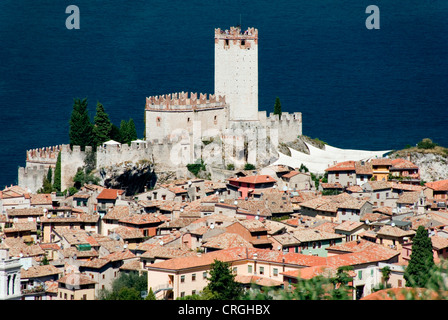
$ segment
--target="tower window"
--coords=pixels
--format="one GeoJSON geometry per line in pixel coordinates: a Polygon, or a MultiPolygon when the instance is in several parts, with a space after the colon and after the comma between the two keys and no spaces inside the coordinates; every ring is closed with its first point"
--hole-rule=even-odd
{"type": "Polygon", "coordinates": [[[217,117],[215,114],[214,119],[214,123],[216,126],[217,122],[217,117]]]}
{"type": "Polygon", "coordinates": [[[241,41],[241,45],[244,46],[245,45],[245,41],[243,38],[241,41]]]}
{"type": "Polygon", "coordinates": [[[159,116],[158,118],[157,116],[156,121],[157,126],[160,126],[161,122],[161,118],[159,116]]]}
{"type": "Polygon", "coordinates": [[[188,124],[189,123],[190,123],[191,120],[189,116],[187,119],[188,124]]]}
{"type": "Polygon", "coordinates": [[[229,46],[229,39],[225,39],[225,46],[229,46]]]}

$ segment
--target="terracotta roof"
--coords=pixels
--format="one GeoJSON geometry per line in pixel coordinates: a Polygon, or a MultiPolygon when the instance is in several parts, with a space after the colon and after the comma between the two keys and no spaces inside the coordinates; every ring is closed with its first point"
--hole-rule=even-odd
{"type": "Polygon", "coordinates": [[[411,230],[407,231],[403,230],[400,228],[393,226],[386,225],[382,226],[380,230],[377,231],[377,235],[389,236],[393,237],[397,237],[401,238],[402,237],[406,237],[415,235],[415,231],[411,230]]]}
{"type": "Polygon", "coordinates": [[[114,189],[103,189],[97,197],[96,199],[99,200],[115,200],[119,197],[117,196],[120,195],[124,193],[124,190],[114,189]]]}
{"type": "Polygon", "coordinates": [[[435,191],[448,191],[448,179],[446,180],[442,180],[431,182],[429,182],[425,183],[425,187],[426,186],[429,188],[434,190],[435,191]]]}
{"type": "Polygon", "coordinates": [[[364,161],[359,161],[355,162],[355,170],[356,174],[361,175],[371,175],[373,174],[372,165],[370,162],[364,161]]]}
{"type": "Polygon", "coordinates": [[[126,260],[131,259],[136,257],[137,256],[130,251],[131,250],[127,250],[123,251],[118,251],[110,254],[103,257],[101,258],[106,259],[111,261],[115,261],[126,260]]]}
{"type": "Polygon", "coordinates": [[[59,283],[63,283],[74,286],[81,285],[92,284],[96,284],[97,282],[91,279],[91,277],[84,274],[76,273],[69,273],[71,274],[67,274],[58,280],[59,283]]]}
{"type": "Polygon", "coordinates": [[[335,228],[335,230],[346,231],[348,232],[353,231],[360,227],[364,225],[364,223],[355,221],[345,221],[339,225],[335,228]]]}
{"type": "Polygon", "coordinates": [[[301,242],[307,242],[324,240],[333,239],[341,239],[346,237],[344,236],[339,234],[327,232],[315,229],[305,229],[303,230],[298,230],[293,232],[294,237],[298,239],[301,242]]]}
{"type": "Polygon", "coordinates": [[[379,159],[372,159],[371,162],[372,166],[391,166],[392,164],[392,160],[387,158],[383,158],[379,159]]]}
{"type": "Polygon", "coordinates": [[[339,171],[355,171],[355,161],[350,161],[352,160],[348,161],[340,162],[332,166],[331,166],[324,170],[328,172],[339,171]]]}
{"type": "Polygon", "coordinates": [[[52,199],[51,194],[31,194],[30,197],[31,198],[30,201],[31,205],[52,205],[52,199]]]}
{"type": "Polygon", "coordinates": [[[10,209],[6,210],[7,214],[9,217],[22,216],[43,216],[44,214],[44,212],[42,208],[24,208],[20,209],[10,209]]]}
{"type": "Polygon", "coordinates": [[[110,260],[109,259],[101,258],[95,258],[93,259],[88,261],[84,263],[81,267],[97,269],[99,269],[106,265],[106,264],[110,262],[110,260]]]}
{"type": "Polygon", "coordinates": [[[126,240],[127,239],[133,239],[144,238],[144,236],[142,230],[137,229],[123,226],[119,226],[111,230],[111,232],[114,232],[119,235],[122,239],[126,240]]]}
{"type": "Polygon", "coordinates": [[[276,181],[275,179],[268,175],[255,175],[253,176],[249,176],[233,178],[229,178],[228,181],[239,182],[253,184],[271,183],[276,181]]]}
{"type": "Polygon", "coordinates": [[[440,292],[436,292],[432,290],[423,288],[409,288],[405,287],[403,288],[395,288],[383,289],[370,294],[360,299],[363,300],[418,300],[422,299],[427,300],[439,300],[441,297],[446,300],[448,296],[448,292],[444,291],[440,292]]]}
{"type": "Polygon", "coordinates": [[[325,189],[343,189],[342,185],[340,184],[342,183],[337,182],[335,183],[321,183],[322,188],[325,189]]]}
{"type": "Polygon", "coordinates": [[[240,235],[226,232],[210,238],[206,242],[202,244],[202,247],[218,249],[226,249],[236,247],[248,247],[250,248],[254,246],[242,237],[240,235]]]}
{"type": "Polygon", "coordinates": [[[152,224],[159,223],[159,224],[168,219],[163,215],[157,215],[150,213],[152,214],[133,214],[129,216],[123,218],[119,220],[119,222],[128,224],[139,225],[152,224]]]}
{"type": "Polygon", "coordinates": [[[395,189],[406,191],[421,191],[425,189],[423,186],[418,185],[414,185],[403,183],[392,183],[392,188],[395,189]]]}
{"type": "Polygon", "coordinates": [[[391,170],[415,169],[419,169],[419,167],[410,161],[405,159],[399,158],[395,159],[394,158],[391,162],[392,166],[390,169],[391,170]]]}
{"type": "Polygon", "coordinates": [[[416,191],[418,192],[405,192],[399,196],[399,197],[396,202],[398,204],[412,204],[417,203],[419,198],[420,192],[416,191]]]}
{"type": "Polygon", "coordinates": [[[254,284],[263,287],[267,287],[280,286],[284,284],[282,283],[284,282],[271,279],[264,277],[252,275],[239,275],[235,276],[235,281],[239,283],[246,284],[254,284]]]}
{"type": "Polygon", "coordinates": [[[299,174],[301,172],[297,171],[291,171],[288,173],[283,175],[282,178],[286,178],[288,179],[294,176],[299,174]]]}
{"type": "Polygon", "coordinates": [[[373,191],[387,189],[391,189],[392,187],[392,182],[386,181],[369,181],[368,183],[371,187],[373,191]]]}
{"type": "Polygon", "coordinates": [[[219,250],[197,256],[178,258],[156,263],[146,267],[151,270],[163,269],[174,270],[179,270],[197,267],[205,267],[211,265],[215,259],[225,262],[244,260],[253,260],[255,253],[257,261],[268,261],[274,263],[282,263],[291,264],[299,266],[308,266],[325,264],[325,258],[321,257],[305,255],[297,253],[285,253],[277,251],[251,248],[231,248],[229,249],[219,250]]]}
{"type": "Polygon", "coordinates": [[[33,266],[25,270],[23,267],[21,270],[21,278],[24,279],[43,277],[51,275],[55,275],[63,273],[59,270],[59,269],[52,265],[41,265],[37,266],[33,266]]]}
{"type": "Polygon", "coordinates": [[[368,247],[368,249],[357,252],[336,255],[327,257],[327,265],[337,268],[343,266],[352,266],[370,263],[375,262],[388,261],[393,258],[400,254],[398,251],[387,248],[381,245],[377,245],[368,247]]]}
{"type": "Polygon", "coordinates": [[[128,217],[130,214],[130,207],[126,205],[116,205],[108,211],[106,215],[104,215],[103,219],[119,220],[128,217]]]}

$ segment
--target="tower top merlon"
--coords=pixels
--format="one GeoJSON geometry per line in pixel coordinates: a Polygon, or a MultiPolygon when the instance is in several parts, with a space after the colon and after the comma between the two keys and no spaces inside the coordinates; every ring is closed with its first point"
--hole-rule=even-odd
{"type": "Polygon", "coordinates": [[[243,32],[241,32],[241,28],[239,27],[230,27],[230,30],[222,30],[219,28],[215,28],[215,39],[229,39],[233,40],[242,39],[252,39],[257,40],[258,38],[258,29],[252,28],[254,27],[249,27],[248,29],[243,32]]]}

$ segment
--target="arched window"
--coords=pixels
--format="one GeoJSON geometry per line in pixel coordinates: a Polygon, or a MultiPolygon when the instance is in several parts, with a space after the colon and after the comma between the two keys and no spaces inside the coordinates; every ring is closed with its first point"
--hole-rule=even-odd
{"type": "Polygon", "coordinates": [[[216,126],[217,122],[217,117],[215,114],[214,119],[214,123],[216,126]]]}
{"type": "Polygon", "coordinates": [[[156,125],[159,127],[161,123],[161,119],[162,118],[158,117],[156,119],[156,125]]]}

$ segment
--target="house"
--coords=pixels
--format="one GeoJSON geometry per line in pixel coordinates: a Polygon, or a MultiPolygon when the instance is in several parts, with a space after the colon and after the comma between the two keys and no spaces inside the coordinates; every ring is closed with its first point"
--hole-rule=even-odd
{"type": "Polygon", "coordinates": [[[99,215],[95,214],[86,214],[82,212],[75,211],[72,207],[60,207],[53,209],[49,209],[47,215],[41,218],[41,228],[43,233],[42,238],[42,242],[46,243],[50,243],[54,241],[53,229],[59,227],[66,227],[64,228],[83,230],[97,233],[99,228],[98,227],[99,215]]]}
{"type": "Polygon", "coordinates": [[[360,160],[362,161],[356,161],[355,164],[356,181],[356,185],[360,186],[366,182],[371,180],[373,173],[372,163],[369,161],[360,160]]]}
{"type": "Polygon", "coordinates": [[[94,207],[94,211],[97,211],[101,216],[105,215],[108,211],[108,209],[116,205],[125,204],[127,203],[121,200],[124,195],[124,190],[116,189],[103,189],[98,195],[96,198],[97,204],[95,209],[94,207]]]}
{"type": "Polygon", "coordinates": [[[79,266],[79,271],[89,277],[95,282],[95,296],[98,296],[100,290],[105,289],[110,291],[112,287],[112,283],[118,276],[118,268],[116,267],[114,268],[111,260],[104,258],[98,258],[98,257],[87,261],[83,264],[79,266]]]}
{"type": "Polygon", "coordinates": [[[80,192],[82,191],[75,193],[72,197],[72,201],[71,206],[75,209],[83,211],[85,213],[94,213],[95,203],[95,197],[89,192],[80,192]]]}
{"type": "Polygon", "coordinates": [[[11,227],[7,227],[3,229],[4,236],[7,238],[21,238],[24,242],[29,243],[36,243],[37,241],[37,227],[36,222],[16,222],[18,223],[14,223],[11,227]]]}
{"type": "MultiPolygon", "coordinates": [[[[430,237],[432,244],[433,257],[435,262],[439,262],[444,259],[448,258],[448,239],[437,235],[431,235],[430,237]]],[[[409,262],[412,252],[412,241],[402,244],[402,249],[401,253],[404,261],[409,262]]]]}
{"type": "Polygon", "coordinates": [[[32,266],[26,269],[22,268],[21,271],[21,278],[22,300],[47,300],[47,295],[46,291],[47,287],[45,283],[48,281],[54,281],[58,280],[62,273],[59,269],[54,266],[50,264],[51,265],[42,265],[32,266]]]}
{"type": "Polygon", "coordinates": [[[432,192],[432,196],[429,198],[433,198],[437,200],[444,200],[448,199],[448,179],[446,180],[441,180],[432,182],[428,182],[424,185],[429,188],[432,192]]]}
{"type": "Polygon", "coordinates": [[[211,252],[213,251],[227,249],[237,247],[242,247],[253,248],[254,246],[248,241],[238,234],[226,232],[224,232],[209,238],[201,244],[201,248],[203,248],[205,253],[211,252]]]}
{"type": "Polygon", "coordinates": [[[345,201],[337,205],[337,219],[339,223],[347,221],[355,221],[359,222],[361,216],[368,212],[372,212],[372,205],[369,201],[352,198],[345,201]]]}
{"type": "Polygon", "coordinates": [[[245,220],[235,222],[230,225],[226,227],[226,232],[235,233],[239,235],[244,239],[252,244],[256,248],[271,248],[272,246],[271,242],[268,238],[268,231],[264,224],[260,221],[255,219],[245,220]]]}
{"type": "Polygon", "coordinates": [[[270,238],[272,243],[272,246],[273,250],[281,251],[286,252],[291,252],[300,253],[300,249],[301,241],[296,238],[292,232],[288,232],[290,233],[284,233],[277,235],[275,235],[270,238]]]}
{"type": "Polygon", "coordinates": [[[40,222],[40,220],[44,215],[48,211],[41,208],[23,208],[21,209],[8,209],[6,212],[10,222],[16,223],[33,222],[40,222]]]}
{"type": "Polygon", "coordinates": [[[21,265],[19,257],[10,257],[9,252],[10,248],[4,244],[0,242],[0,300],[18,300],[22,297],[21,290],[21,280],[20,275],[21,265]]]}
{"type": "Polygon", "coordinates": [[[388,181],[388,177],[390,172],[390,168],[392,167],[392,160],[387,158],[380,158],[378,159],[373,159],[370,161],[372,166],[372,176],[375,181],[388,181]]]}
{"type": "Polygon", "coordinates": [[[208,282],[210,267],[216,258],[221,261],[230,263],[237,280],[244,276],[255,276],[274,281],[280,285],[283,278],[280,273],[291,270],[298,270],[304,267],[325,264],[325,258],[302,255],[304,254],[276,252],[270,250],[242,247],[237,247],[215,251],[203,254],[177,258],[172,259],[147,266],[148,278],[148,291],[151,289],[158,299],[174,299],[201,292],[208,282]]]}
{"type": "Polygon", "coordinates": [[[316,217],[333,222],[340,222],[348,220],[352,220],[359,221],[361,215],[371,209],[371,205],[369,201],[356,199],[346,193],[340,193],[342,194],[331,196],[323,196],[300,203],[300,214],[304,216],[316,217]]]}
{"type": "Polygon", "coordinates": [[[265,203],[266,208],[270,211],[272,217],[282,217],[289,216],[294,213],[294,208],[292,204],[290,195],[286,192],[269,192],[262,195],[261,201],[265,203]]]}
{"type": "Polygon", "coordinates": [[[356,277],[353,277],[354,297],[357,300],[371,293],[382,281],[382,277],[380,264],[395,264],[398,262],[399,252],[368,241],[359,240],[342,244],[328,249],[329,253],[325,264],[330,267],[337,268],[345,266],[349,266],[353,267],[353,271],[356,277]]]}
{"type": "Polygon", "coordinates": [[[417,191],[415,192],[405,192],[400,195],[396,202],[397,206],[397,213],[402,213],[407,212],[412,210],[416,213],[422,214],[425,212],[426,202],[426,198],[423,191],[417,191]]]}
{"type": "Polygon", "coordinates": [[[52,194],[31,194],[30,197],[30,207],[33,208],[45,208],[49,209],[53,208],[53,203],[52,194]]]}
{"type": "Polygon", "coordinates": [[[296,239],[300,242],[299,252],[303,254],[323,257],[327,257],[327,248],[336,244],[342,243],[345,236],[339,234],[327,232],[316,229],[311,229],[296,230],[292,233],[296,239]]]}
{"type": "Polygon", "coordinates": [[[57,281],[58,282],[57,299],[60,300],[95,300],[95,286],[96,282],[90,278],[91,277],[81,273],[79,271],[66,274],[57,281]]]}
{"type": "Polygon", "coordinates": [[[285,174],[281,175],[280,179],[281,183],[280,187],[285,187],[289,190],[295,190],[293,191],[302,190],[309,190],[314,189],[314,184],[311,178],[311,177],[310,173],[303,172],[295,170],[292,170],[285,174]]]}
{"type": "Polygon", "coordinates": [[[276,180],[269,175],[252,175],[254,176],[236,177],[227,179],[228,181],[228,189],[232,191],[238,199],[245,199],[251,197],[251,194],[256,190],[261,191],[267,189],[273,188],[276,184],[276,180]]]}
{"type": "Polygon", "coordinates": [[[124,227],[136,229],[141,231],[144,237],[151,237],[157,235],[157,228],[163,223],[168,220],[170,220],[163,215],[157,214],[131,214],[131,215],[121,218],[118,222],[119,225],[124,227]]]}
{"type": "Polygon", "coordinates": [[[112,229],[113,229],[119,226],[119,220],[124,219],[130,216],[131,214],[131,208],[127,205],[117,205],[115,206],[110,208],[106,214],[102,217],[101,222],[101,226],[100,230],[102,235],[108,235],[112,229]]]}
{"type": "Polygon", "coordinates": [[[11,186],[6,188],[0,192],[0,212],[5,213],[9,209],[14,209],[29,208],[31,204],[31,198],[30,193],[26,190],[18,186],[11,186]]]}
{"type": "Polygon", "coordinates": [[[339,162],[332,166],[328,167],[325,171],[328,175],[328,183],[331,184],[339,183],[343,188],[358,184],[357,183],[356,178],[355,161],[349,161],[339,162]]]}
{"type": "Polygon", "coordinates": [[[396,226],[392,225],[385,225],[376,232],[376,236],[380,244],[384,246],[388,247],[398,252],[402,252],[402,245],[406,243],[413,238],[416,232],[412,230],[404,230],[396,226]]]}
{"type": "Polygon", "coordinates": [[[386,206],[395,207],[397,197],[394,197],[392,187],[392,183],[388,181],[380,180],[378,181],[370,181],[365,183],[361,186],[370,196],[370,201],[374,207],[381,207],[386,206]]]}
{"type": "Polygon", "coordinates": [[[398,179],[402,181],[407,184],[418,184],[420,181],[419,167],[410,161],[402,158],[398,158],[391,161],[391,167],[389,168],[390,174],[393,179],[398,179]]]}
{"type": "Polygon", "coordinates": [[[335,227],[335,232],[336,234],[340,234],[345,236],[345,241],[348,242],[352,241],[357,240],[359,239],[359,235],[369,229],[369,228],[366,224],[359,221],[352,221],[348,220],[344,222],[335,227]]]}

